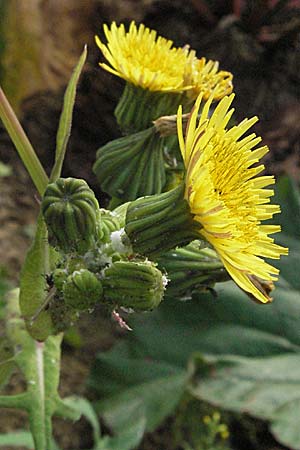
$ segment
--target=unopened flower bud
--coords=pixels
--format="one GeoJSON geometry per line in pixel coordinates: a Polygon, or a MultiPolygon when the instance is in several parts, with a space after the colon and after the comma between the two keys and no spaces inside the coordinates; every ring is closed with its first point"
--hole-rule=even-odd
{"type": "Polygon", "coordinates": [[[100,241],[104,243],[106,243],[110,242],[111,238],[111,233],[120,229],[121,227],[117,214],[107,210],[101,209],[101,220],[100,237],[100,241]]]}
{"type": "Polygon", "coordinates": [[[114,303],[120,307],[130,308],[136,311],[147,311],[156,308],[162,300],[164,292],[164,279],[160,270],[156,268],[154,264],[150,262],[123,261],[119,261],[114,263],[104,271],[104,279],[102,280],[105,300],[111,303],[114,303]]]}
{"type": "Polygon", "coordinates": [[[96,303],[100,301],[102,297],[103,291],[101,282],[98,279],[93,273],[85,269],[81,269],[80,271],[76,271],[71,275],[68,278],[63,287],[63,294],[65,303],[69,306],[75,309],[80,310],[87,310],[94,307],[96,303]]]}
{"type": "Polygon", "coordinates": [[[58,268],[54,270],[53,275],[53,282],[55,287],[58,291],[62,291],[64,283],[66,282],[68,275],[68,274],[67,270],[59,268],[58,268]]]}
{"type": "Polygon", "coordinates": [[[42,211],[49,233],[49,240],[53,245],[58,247],[64,252],[70,252],[75,251],[79,253],[83,253],[91,247],[94,241],[96,233],[96,229],[100,219],[100,214],[98,202],[93,192],[84,180],[72,178],[60,178],[56,182],[49,184],[45,192],[42,204],[42,211]]]}
{"type": "Polygon", "coordinates": [[[198,237],[199,224],[193,221],[193,216],[190,211],[188,204],[184,198],[184,186],[181,185],[176,188],[159,195],[154,195],[137,199],[130,204],[127,211],[125,231],[132,245],[134,252],[154,258],[177,246],[186,244],[198,237]]]}

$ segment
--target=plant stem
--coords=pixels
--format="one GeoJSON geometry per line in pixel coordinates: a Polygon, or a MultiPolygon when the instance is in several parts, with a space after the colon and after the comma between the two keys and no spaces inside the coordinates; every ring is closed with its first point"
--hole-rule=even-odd
{"type": "Polygon", "coordinates": [[[19,154],[35,185],[40,195],[43,195],[49,180],[33,148],[20,123],[0,86],[0,117],[19,154]]]}
{"type": "Polygon", "coordinates": [[[27,405],[29,401],[29,398],[28,393],[21,393],[23,394],[11,395],[1,395],[0,398],[0,407],[3,408],[12,408],[23,409],[27,409],[27,405]]]}

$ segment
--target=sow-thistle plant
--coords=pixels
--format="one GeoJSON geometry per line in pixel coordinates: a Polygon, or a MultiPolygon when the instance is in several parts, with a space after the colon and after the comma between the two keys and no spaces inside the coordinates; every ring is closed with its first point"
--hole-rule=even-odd
{"type": "Polygon", "coordinates": [[[123,24],[117,26],[115,22],[109,27],[104,24],[104,32],[108,43],[104,44],[97,36],[96,42],[107,62],[100,63],[101,67],[126,81],[124,91],[114,112],[120,128],[127,134],[123,138],[110,142],[98,150],[94,171],[98,178],[102,189],[110,195],[125,200],[133,200],[141,196],[155,194],[166,190],[170,166],[168,156],[171,152],[176,165],[176,154],[178,157],[178,144],[171,138],[162,138],[152,123],[160,117],[176,113],[179,105],[183,105],[185,111],[189,111],[194,100],[201,92],[205,97],[212,96],[216,101],[232,91],[232,73],[218,70],[218,63],[201,58],[197,58],[194,50],[190,50],[188,46],[176,48],[171,41],[157,35],[156,31],[149,29],[142,24],[137,27],[132,21],[127,32],[123,24]],[[118,173],[120,165],[124,166],[122,174],[118,173]]]}
{"type": "Polygon", "coordinates": [[[257,146],[261,139],[253,134],[245,135],[257,119],[247,119],[232,128],[229,124],[234,109],[229,109],[232,101],[232,74],[218,69],[218,63],[197,58],[194,51],[187,47],[175,48],[172,42],[156,35],[155,31],[132,22],[127,33],[123,25],[104,26],[107,46],[97,37],[97,43],[109,64],[101,63],[101,67],[126,80],[126,85],[115,113],[119,126],[129,134],[107,144],[98,150],[94,170],[104,191],[110,194],[118,208],[105,209],[99,204],[93,191],[83,179],[60,177],[71,125],[76,86],[87,53],[82,55],[67,88],[58,132],[54,166],[49,180],[0,90],[0,114],[42,198],[36,233],[32,246],[29,250],[21,274],[18,319],[21,326],[13,340],[16,346],[21,345],[25,332],[28,345],[18,363],[28,380],[33,376],[37,388],[30,387],[25,397],[8,398],[0,395],[0,406],[22,407],[28,411],[36,450],[50,450],[52,446],[52,415],[74,418],[76,414],[57,393],[61,335],[86,312],[92,313],[98,305],[123,327],[130,329],[122,317],[123,312],[147,312],[158,307],[164,297],[174,300],[191,297],[194,292],[213,291],[215,283],[231,278],[252,297],[263,303],[270,301],[269,292],[279,272],[263,258],[278,258],[288,250],[276,244],[269,235],[281,231],[279,226],[261,224],[280,210],[269,202],[274,190],[264,188],[275,182],[272,176],[258,176],[265,166],[256,164],[269,149],[257,146]],[[35,367],[31,373],[28,360],[34,361],[35,367]],[[173,145],[166,137],[174,132],[173,145]],[[212,112],[212,103],[221,100],[212,112]],[[173,147],[175,136],[178,151],[173,147]]]}

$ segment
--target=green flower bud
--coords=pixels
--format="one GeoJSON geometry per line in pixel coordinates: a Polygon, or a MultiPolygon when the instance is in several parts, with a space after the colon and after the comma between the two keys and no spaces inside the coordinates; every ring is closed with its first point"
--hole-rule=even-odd
{"type": "Polygon", "coordinates": [[[58,247],[64,252],[70,252],[75,251],[79,253],[85,253],[92,245],[95,238],[97,225],[100,219],[100,215],[98,202],[93,192],[84,180],[72,178],[64,179],[60,177],[56,182],[49,184],[45,192],[42,202],[42,211],[48,228],[50,243],[58,247]]]}
{"type": "Polygon", "coordinates": [[[67,259],[66,260],[66,267],[68,274],[72,274],[74,271],[78,271],[82,269],[87,269],[87,265],[85,260],[86,259],[82,257],[84,256],[80,256],[72,254],[73,255],[68,255],[67,259]]]}
{"type": "Polygon", "coordinates": [[[101,219],[100,238],[101,242],[106,243],[110,242],[111,233],[121,228],[120,221],[119,223],[118,217],[115,213],[107,210],[101,209],[101,219]]]}
{"type": "Polygon", "coordinates": [[[83,310],[87,310],[94,307],[96,303],[100,301],[102,297],[103,291],[101,282],[97,278],[93,273],[85,269],[81,269],[80,271],[76,271],[68,277],[66,282],[63,287],[63,294],[66,305],[80,311],[83,310]]]}
{"type": "Polygon", "coordinates": [[[184,296],[191,296],[193,292],[205,291],[210,288],[213,288],[214,284],[219,281],[225,281],[229,279],[228,273],[226,271],[216,252],[212,248],[205,247],[206,243],[199,241],[194,241],[184,248],[177,248],[166,253],[158,259],[158,266],[162,271],[166,271],[169,281],[166,292],[167,296],[182,298],[184,296]]]}
{"type": "Polygon", "coordinates": [[[65,303],[63,299],[56,295],[51,303],[50,302],[49,309],[55,334],[66,331],[70,327],[77,321],[78,317],[78,313],[72,308],[65,303]]]}
{"type": "Polygon", "coordinates": [[[120,307],[131,308],[136,311],[146,311],[151,310],[157,307],[163,298],[165,279],[160,271],[156,268],[154,264],[149,262],[117,261],[105,270],[104,275],[104,279],[102,280],[105,300],[110,303],[114,303],[120,307]]]}
{"type": "Polygon", "coordinates": [[[184,197],[184,186],[181,185],[168,192],[138,199],[130,203],[127,212],[125,230],[134,251],[140,254],[148,256],[152,259],[179,245],[185,245],[199,236],[199,223],[194,222],[189,206],[184,197]]]}
{"type": "Polygon", "coordinates": [[[97,159],[93,167],[93,170],[99,180],[102,190],[106,192],[112,197],[116,197],[123,200],[134,200],[141,196],[155,194],[162,192],[166,179],[165,168],[163,154],[164,143],[153,127],[140,132],[117,139],[108,143],[97,151],[97,159]]]}
{"type": "Polygon", "coordinates": [[[62,291],[64,283],[66,282],[68,275],[68,274],[67,270],[59,268],[58,268],[54,270],[53,275],[53,281],[54,285],[58,291],[62,291]]]}

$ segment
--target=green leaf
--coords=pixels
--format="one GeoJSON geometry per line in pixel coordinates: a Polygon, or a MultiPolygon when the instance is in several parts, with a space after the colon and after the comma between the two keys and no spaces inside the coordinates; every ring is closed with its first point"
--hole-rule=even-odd
{"type": "Polygon", "coordinates": [[[82,397],[76,396],[72,396],[64,399],[64,403],[79,413],[79,416],[82,415],[86,418],[92,427],[93,431],[93,439],[96,448],[101,440],[101,434],[98,417],[90,402],[86,399],[82,397]]]}
{"type": "Polygon", "coordinates": [[[296,450],[300,449],[299,418],[300,396],[300,371],[299,354],[286,354],[265,358],[225,357],[221,356],[207,361],[207,364],[198,369],[190,389],[191,393],[198,398],[209,402],[219,407],[230,410],[247,413],[259,418],[271,421],[271,429],[278,441],[291,448],[296,450]]]}
{"type": "Polygon", "coordinates": [[[12,371],[15,366],[14,355],[13,347],[12,347],[10,342],[9,341],[6,337],[1,337],[0,340],[0,386],[4,384],[7,380],[12,371]]]}
{"type": "Polygon", "coordinates": [[[64,102],[59,124],[56,141],[56,150],[55,163],[51,175],[50,180],[51,182],[56,181],[56,179],[60,177],[62,166],[64,160],[67,144],[70,136],[72,123],[72,119],[78,81],[87,56],[87,47],[85,46],[83,51],[75,68],[65,93],[64,98],[64,102]]]}
{"type": "Polygon", "coordinates": [[[275,188],[275,195],[273,203],[278,203],[282,206],[280,215],[274,215],[273,223],[280,224],[284,233],[297,239],[300,239],[300,193],[299,189],[293,179],[287,176],[283,176],[277,181],[275,188]]]}
{"type": "Polygon", "coordinates": [[[159,361],[133,359],[126,356],[126,349],[121,345],[112,352],[98,355],[96,366],[92,374],[90,383],[97,391],[100,397],[105,397],[98,402],[96,406],[97,410],[103,417],[106,423],[117,435],[112,442],[112,448],[117,450],[118,446],[116,443],[121,442],[125,435],[128,442],[128,449],[135,447],[140,441],[144,431],[153,431],[162,421],[166,417],[171,414],[177,405],[184,391],[188,375],[184,369],[159,361]],[[138,432],[135,437],[132,427],[133,422],[137,428],[138,432]]]}
{"type": "Polygon", "coordinates": [[[104,438],[102,441],[102,447],[96,448],[93,450],[130,450],[135,448],[141,441],[145,431],[145,418],[142,416],[137,418],[133,421],[118,435],[114,437],[104,438]]]}
{"type": "Polygon", "coordinates": [[[20,306],[21,312],[26,324],[27,329],[33,338],[40,341],[44,341],[52,332],[52,323],[50,315],[43,307],[47,294],[46,274],[49,273],[54,262],[57,257],[54,251],[48,244],[48,236],[46,226],[41,214],[39,215],[35,238],[28,252],[21,272],[20,287],[20,306]]]}

